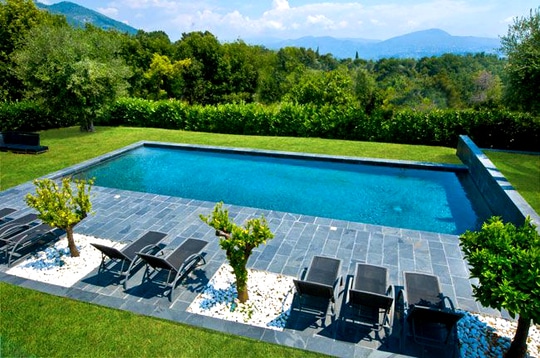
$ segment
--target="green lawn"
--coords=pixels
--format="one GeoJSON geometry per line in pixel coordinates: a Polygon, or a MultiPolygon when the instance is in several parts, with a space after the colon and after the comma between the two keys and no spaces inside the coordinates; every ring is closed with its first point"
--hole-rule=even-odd
{"type": "Polygon", "coordinates": [[[403,159],[447,163],[459,163],[459,159],[455,155],[455,149],[439,147],[417,146],[319,139],[314,138],[266,137],[215,134],[146,128],[102,127],[97,127],[96,133],[81,133],[77,127],[64,129],[52,130],[41,132],[41,140],[43,145],[49,146],[49,151],[39,155],[22,155],[0,152],[0,191],[35,178],[111,151],[141,140],[146,140],[234,147],[245,147],[286,151],[291,151],[392,159],[403,159]]]}
{"type": "Polygon", "coordinates": [[[540,213],[540,155],[519,154],[513,153],[493,151],[484,151],[488,157],[503,174],[513,186],[526,200],[533,208],[538,213],[540,213]]]}
{"type": "Polygon", "coordinates": [[[0,282],[1,301],[0,319],[1,357],[28,356],[51,357],[265,357],[323,357],[320,355],[283,346],[265,343],[246,338],[134,314],[126,311],[111,309],[69,299],[55,296],[0,282]]]}
{"type": "MultiPolygon", "coordinates": [[[[0,282],[0,356],[86,356],[98,357],[237,356],[261,357],[274,356],[311,356],[311,353],[179,324],[57,297],[0,282]]],[[[140,140],[147,140],[267,149],[365,157],[422,161],[444,163],[460,163],[453,148],[404,145],[301,138],[265,137],[226,135],[140,128],[116,128],[98,127],[96,133],[81,133],[77,127],[41,132],[42,144],[50,147],[49,152],[39,155],[21,155],[9,153],[0,153],[0,190],[5,190],[13,186],[122,147],[140,140]]],[[[538,156],[490,152],[488,156],[533,207],[536,211],[540,213],[540,165],[538,156]]]]}

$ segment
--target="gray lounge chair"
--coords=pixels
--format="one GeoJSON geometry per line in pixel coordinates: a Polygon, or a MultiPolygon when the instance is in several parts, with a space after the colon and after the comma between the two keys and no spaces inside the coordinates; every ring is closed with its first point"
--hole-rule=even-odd
{"type": "Polygon", "coordinates": [[[0,238],[0,246],[7,260],[8,268],[12,264],[14,255],[18,260],[24,256],[17,251],[21,249],[42,243],[45,243],[60,235],[55,234],[56,229],[46,224],[40,224],[28,228],[28,229],[13,235],[6,237],[0,238]]]}
{"type": "Polygon", "coordinates": [[[209,243],[203,240],[195,239],[190,238],[186,240],[177,248],[165,255],[166,249],[155,255],[140,252],[136,254],[146,263],[145,273],[142,280],[143,282],[155,279],[158,272],[163,271],[168,271],[167,279],[161,283],[170,289],[169,298],[172,302],[172,295],[177,283],[195,267],[206,263],[203,254],[201,254],[202,249],[209,243]]]}
{"type": "Polygon", "coordinates": [[[328,307],[328,303],[331,302],[331,310],[332,316],[336,316],[334,307],[335,299],[334,291],[337,283],[341,265],[341,260],[322,256],[314,256],[307,271],[302,274],[300,279],[294,279],[293,282],[297,293],[300,297],[301,301],[301,306],[299,310],[316,314],[324,314],[322,323],[324,327],[326,320],[326,315],[328,307]],[[309,296],[315,298],[324,300],[326,304],[323,309],[314,309],[314,305],[309,305],[301,299],[309,296]]]}
{"type": "Polygon", "coordinates": [[[137,264],[141,262],[137,254],[139,252],[149,253],[156,252],[164,247],[158,244],[166,235],[166,234],[160,232],[150,231],[121,249],[100,244],[92,243],[90,244],[103,253],[102,254],[102,259],[98,270],[98,274],[106,270],[112,272],[114,267],[114,266],[106,267],[111,263],[120,261],[121,265],[120,270],[116,272],[120,278],[124,277],[123,285],[125,290],[127,287],[127,283],[130,275],[134,270],[137,264]],[[128,268],[124,271],[124,264],[129,264],[128,268]]]}
{"type": "MultiPolygon", "coordinates": [[[[377,331],[385,327],[389,329],[392,327],[393,318],[394,294],[393,286],[388,284],[388,270],[384,267],[369,264],[357,263],[355,273],[348,286],[346,302],[353,312],[352,321],[358,321],[363,324],[370,323],[377,331]]],[[[343,317],[345,320],[349,317],[343,317]]]]}
{"type": "Polygon", "coordinates": [[[403,302],[404,313],[406,318],[403,331],[404,336],[409,330],[410,332],[415,342],[421,345],[431,346],[441,348],[449,345],[455,349],[455,345],[451,338],[455,336],[454,332],[456,324],[463,316],[461,313],[456,312],[453,304],[449,297],[443,295],[441,289],[437,276],[426,274],[411,272],[404,272],[404,289],[400,293],[400,298],[403,302]],[[408,331],[406,327],[410,328],[408,331]]]}
{"type": "Polygon", "coordinates": [[[14,235],[24,231],[37,224],[38,214],[31,213],[21,217],[8,221],[0,225],[0,239],[6,239],[14,235]]]}
{"type": "MultiPolygon", "coordinates": [[[[8,208],[3,208],[1,209],[0,210],[0,219],[5,220],[4,217],[5,217],[10,214],[11,214],[16,211],[16,209],[8,208]]],[[[4,222],[0,220],[0,224],[4,223],[4,222]]]]}

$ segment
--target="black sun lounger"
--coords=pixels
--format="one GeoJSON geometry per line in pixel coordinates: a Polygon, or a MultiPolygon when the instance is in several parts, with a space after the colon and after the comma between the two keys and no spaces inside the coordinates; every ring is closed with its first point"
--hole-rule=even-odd
{"type": "MultiPolygon", "coordinates": [[[[404,326],[409,326],[412,336],[415,342],[421,345],[431,346],[441,348],[445,347],[449,345],[455,348],[455,343],[449,339],[454,336],[454,328],[463,315],[455,311],[454,306],[449,297],[443,295],[441,289],[437,276],[426,274],[411,272],[404,272],[404,290],[400,294],[403,301],[405,315],[407,324],[404,326]]],[[[405,328],[402,332],[406,333],[405,328]]]]}
{"type": "Polygon", "coordinates": [[[24,231],[6,238],[0,238],[1,249],[6,257],[8,266],[10,266],[13,261],[13,257],[21,258],[25,256],[17,252],[18,250],[35,245],[45,243],[58,236],[54,232],[56,229],[46,224],[38,224],[40,225],[33,226],[24,231]]]}
{"type": "Polygon", "coordinates": [[[388,270],[384,267],[369,264],[357,263],[356,267],[355,274],[348,287],[346,302],[348,306],[354,310],[355,315],[361,323],[371,322],[378,331],[383,327],[392,328],[394,294],[393,286],[388,284],[388,270]]]}
{"type": "Polygon", "coordinates": [[[121,249],[95,243],[90,243],[102,253],[102,259],[98,271],[100,273],[105,270],[111,271],[112,267],[107,268],[107,264],[111,262],[120,261],[121,263],[121,269],[117,272],[120,277],[125,276],[123,284],[125,290],[127,287],[127,282],[133,269],[140,261],[137,255],[137,252],[142,252],[149,253],[158,251],[162,248],[158,243],[167,235],[160,232],[149,231],[138,239],[121,249]],[[124,264],[130,264],[125,272],[124,270],[124,264]]]}
{"type": "Polygon", "coordinates": [[[166,255],[163,251],[156,255],[142,253],[140,252],[136,254],[146,263],[146,269],[142,281],[151,280],[157,275],[152,276],[153,273],[157,274],[160,271],[168,271],[167,279],[163,284],[170,289],[169,298],[172,302],[172,295],[177,283],[195,267],[206,263],[201,251],[208,243],[207,241],[191,238],[184,241],[178,248],[166,255]]]}
{"type": "Polygon", "coordinates": [[[16,211],[16,209],[8,208],[3,208],[1,209],[0,210],[0,218],[3,218],[8,215],[11,214],[16,211]]]}
{"type": "Polygon", "coordinates": [[[13,219],[7,216],[15,212],[17,210],[10,208],[3,208],[1,209],[0,210],[0,226],[12,220],[13,219]]]}
{"type": "Polygon", "coordinates": [[[34,221],[38,220],[38,215],[33,213],[14,219],[6,222],[0,226],[0,239],[6,239],[16,234],[24,231],[28,229],[33,225],[35,225],[34,221]]]}
{"type": "Polygon", "coordinates": [[[326,318],[326,312],[328,308],[328,303],[332,301],[331,310],[334,315],[334,309],[335,297],[334,292],[335,286],[338,281],[338,277],[340,270],[341,260],[322,256],[314,256],[305,276],[298,279],[293,280],[297,293],[302,299],[305,295],[321,299],[325,301],[325,308],[317,311],[301,302],[300,309],[317,314],[324,314],[323,326],[325,324],[326,318]]]}

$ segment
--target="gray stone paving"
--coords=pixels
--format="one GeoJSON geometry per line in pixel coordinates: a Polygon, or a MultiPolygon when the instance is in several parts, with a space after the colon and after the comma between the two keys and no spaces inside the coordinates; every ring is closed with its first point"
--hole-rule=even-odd
{"type": "MultiPolygon", "coordinates": [[[[15,277],[0,272],[0,280],[46,292],[147,315],[176,321],[294,347],[316,351],[338,356],[386,356],[398,351],[399,341],[393,335],[383,339],[374,339],[374,333],[367,334],[348,325],[332,323],[331,328],[309,327],[315,322],[297,322],[283,332],[253,327],[187,313],[186,309],[216,271],[226,260],[212,229],[199,219],[199,214],[209,214],[215,203],[126,191],[100,187],[93,187],[93,213],[75,228],[78,233],[119,241],[133,240],[149,230],[161,231],[168,234],[164,241],[168,247],[176,247],[188,237],[203,239],[209,242],[205,250],[207,264],[196,269],[175,290],[172,303],[158,286],[149,284],[139,285],[142,269],[131,280],[126,292],[113,277],[99,277],[95,271],[72,287],[67,289],[15,277]]],[[[480,307],[473,298],[467,269],[460,250],[457,236],[408,230],[234,206],[229,206],[230,215],[239,224],[252,215],[266,217],[276,238],[256,249],[249,261],[249,267],[298,277],[314,255],[323,255],[342,259],[341,275],[346,279],[353,273],[357,261],[383,265],[389,269],[390,281],[398,290],[402,285],[402,271],[417,271],[435,274],[439,276],[444,293],[450,297],[459,308],[496,314],[497,312],[480,307]]],[[[33,191],[32,184],[25,184],[0,193],[1,206],[17,208],[21,215],[29,211],[23,201],[24,193],[33,191]]],[[[341,286],[337,306],[338,314],[345,286],[341,286]]],[[[0,271],[5,272],[7,265],[0,265],[0,271]]]]}
{"type": "MultiPolygon", "coordinates": [[[[334,319],[328,327],[314,327],[312,318],[292,315],[288,327],[283,332],[244,325],[189,313],[185,310],[226,259],[212,230],[199,219],[199,214],[209,214],[216,203],[99,187],[93,187],[93,213],[75,228],[78,233],[119,241],[133,240],[150,229],[168,234],[164,241],[172,249],[188,238],[199,238],[209,242],[205,249],[206,265],[195,269],[176,289],[171,302],[156,285],[141,284],[142,269],[131,279],[128,289],[124,290],[115,278],[94,271],[71,288],[64,288],[6,275],[6,264],[0,264],[0,280],[32,289],[143,314],[298,348],[344,357],[388,357],[401,350],[396,329],[381,337],[334,319]]],[[[388,227],[228,205],[231,217],[239,224],[251,216],[265,215],[276,238],[255,250],[249,262],[249,267],[296,277],[308,266],[314,255],[323,255],[342,259],[341,274],[345,282],[353,275],[356,262],[365,262],[388,267],[390,283],[399,291],[403,283],[403,271],[416,271],[438,275],[444,294],[449,296],[457,308],[499,316],[499,311],[483,308],[474,300],[468,270],[459,247],[457,236],[388,227]]],[[[31,182],[0,192],[1,207],[17,208],[20,215],[30,212],[23,199],[25,194],[35,190],[31,182]]],[[[344,286],[340,286],[336,308],[338,316],[343,302],[344,286]]],[[[401,352],[412,355],[420,355],[416,347],[410,345],[401,352]]],[[[54,177],[67,173],[67,169],[47,176],[54,177]]],[[[444,356],[445,352],[435,353],[444,356]]]]}

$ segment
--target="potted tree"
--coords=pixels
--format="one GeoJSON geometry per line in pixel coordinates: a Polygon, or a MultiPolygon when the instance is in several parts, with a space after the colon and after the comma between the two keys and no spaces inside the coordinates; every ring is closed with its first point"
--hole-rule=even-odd
{"type": "Polygon", "coordinates": [[[90,191],[93,184],[93,180],[72,180],[69,176],[62,179],[62,187],[50,179],[36,180],[33,182],[36,187],[36,196],[28,193],[25,198],[26,204],[38,211],[38,217],[46,224],[66,231],[67,239],[71,257],[78,257],[80,254],[75,244],[73,233],[74,226],[84,219],[91,210],[90,191]],[[77,190],[73,191],[72,182],[77,190]]]}
{"type": "Polygon", "coordinates": [[[519,315],[517,328],[509,350],[505,353],[506,358],[525,357],[527,350],[527,339],[531,321],[536,324],[540,323],[540,235],[528,217],[522,227],[517,227],[510,223],[503,223],[500,217],[493,217],[482,225],[481,230],[473,232],[469,231],[460,236],[460,245],[471,268],[470,276],[478,279],[479,285],[473,285],[473,293],[476,299],[484,306],[488,306],[497,310],[506,309],[512,317],[519,315]]]}
{"type": "Polygon", "coordinates": [[[248,279],[247,262],[254,249],[268,240],[274,237],[264,217],[249,219],[242,228],[230,220],[228,210],[224,209],[222,201],[215,206],[211,215],[206,216],[200,215],[201,220],[216,230],[216,234],[219,238],[220,247],[226,252],[226,256],[235,276],[236,287],[240,303],[244,303],[249,299],[247,285],[248,279]]]}

